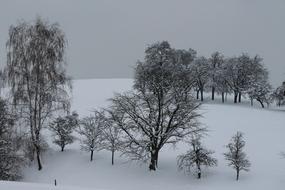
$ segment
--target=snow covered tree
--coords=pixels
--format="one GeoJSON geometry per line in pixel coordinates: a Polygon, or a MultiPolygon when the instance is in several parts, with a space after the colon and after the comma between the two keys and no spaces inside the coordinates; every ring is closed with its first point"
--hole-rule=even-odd
{"type": "Polygon", "coordinates": [[[21,172],[20,170],[24,160],[19,154],[18,152],[18,148],[15,144],[15,134],[13,130],[15,119],[9,112],[6,101],[0,99],[0,180],[18,180],[21,176],[21,172]]]}
{"type": "Polygon", "coordinates": [[[212,155],[215,152],[205,148],[201,145],[201,141],[200,137],[193,137],[189,143],[191,147],[191,149],[185,154],[179,155],[177,161],[178,167],[180,170],[184,170],[189,173],[193,170],[194,170],[197,175],[198,180],[199,179],[201,178],[202,166],[210,167],[218,165],[217,164],[217,159],[213,158],[212,155]]]}
{"type": "Polygon", "coordinates": [[[284,105],[285,103],[285,82],[283,82],[281,86],[280,86],[273,92],[272,96],[275,101],[276,101],[278,106],[284,105]]]}
{"type": "Polygon", "coordinates": [[[78,114],[75,112],[74,111],[71,115],[67,115],[64,117],[58,116],[54,121],[50,123],[50,129],[53,133],[54,137],[54,143],[61,147],[61,151],[64,151],[65,146],[74,142],[75,137],[72,134],[75,129],[78,125],[79,121],[78,120],[78,114]]]}
{"type": "Polygon", "coordinates": [[[156,43],[148,47],[145,52],[145,58],[144,62],[138,62],[135,72],[134,90],[127,93],[119,94],[111,99],[112,103],[110,110],[109,110],[116,125],[120,127],[124,134],[124,145],[123,153],[128,155],[131,159],[142,160],[150,160],[149,170],[156,170],[158,163],[158,158],[159,152],[165,144],[175,143],[181,140],[186,136],[193,133],[202,130],[199,126],[197,119],[200,115],[195,111],[200,107],[191,94],[191,90],[193,87],[191,71],[188,65],[177,63],[175,57],[175,50],[170,47],[169,42],[165,42],[156,43]]]}
{"type": "Polygon", "coordinates": [[[180,64],[184,64],[182,65],[189,66],[192,62],[193,64],[194,59],[196,58],[197,52],[194,50],[190,48],[189,50],[185,50],[181,49],[175,50],[175,62],[179,63],[180,64]]]}
{"type": "Polygon", "coordinates": [[[64,34],[59,27],[58,24],[49,24],[38,17],[34,23],[21,22],[16,26],[11,26],[9,30],[9,38],[7,42],[7,62],[6,71],[8,84],[13,99],[13,103],[15,110],[19,110],[19,116],[27,123],[25,123],[30,129],[30,135],[35,151],[39,170],[42,170],[41,157],[41,130],[48,125],[48,119],[56,112],[60,110],[65,110],[69,108],[69,91],[71,86],[69,78],[66,74],[64,62],[64,58],[66,43],[64,34]]]}
{"type": "Polygon", "coordinates": [[[215,93],[216,89],[221,81],[219,80],[222,76],[221,75],[220,68],[222,65],[224,61],[224,59],[223,55],[219,52],[214,52],[211,56],[209,60],[209,81],[211,89],[212,96],[212,100],[214,100],[215,96],[215,93]]]}
{"type": "Polygon", "coordinates": [[[191,69],[194,80],[197,87],[199,89],[201,101],[203,101],[204,97],[203,92],[204,94],[205,87],[207,83],[209,80],[210,72],[210,68],[208,59],[202,56],[203,57],[198,57],[198,58],[193,61],[195,62],[191,65],[191,69]]]}
{"type": "Polygon", "coordinates": [[[269,83],[268,76],[268,72],[261,62],[262,60],[259,56],[255,56],[252,60],[252,62],[248,68],[247,68],[250,72],[250,76],[249,74],[248,81],[249,85],[247,90],[246,91],[249,96],[251,100],[251,105],[253,105],[253,101],[254,99],[258,101],[264,109],[264,103],[270,104],[271,99],[270,95],[271,91],[271,86],[269,83]]]}
{"type": "Polygon", "coordinates": [[[236,170],[236,180],[240,179],[239,178],[240,171],[249,171],[250,164],[249,160],[248,160],[245,152],[244,151],[245,142],[243,138],[243,133],[239,132],[237,132],[232,138],[230,143],[226,146],[228,148],[228,152],[226,153],[224,153],[225,159],[229,162],[228,165],[232,167],[236,170]]]}
{"type": "Polygon", "coordinates": [[[222,98],[222,102],[224,103],[226,99],[224,98],[228,95],[227,94],[231,93],[231,90],[228,84],[227,68],[226,67],[227,65],[223,62],[216,71],[218,77],[216,79],[216,84],[215,91],[219,94],[221,94],[222,98]]]}
{"type": "Polygon", "coordinates": [[[101,116],[98,112],[95,111],[95,115],[93,116],[89,116],[82,119],[81,119],[78,132],[83,138],[81,141],[81,148],[86,151],[90,152],[90,161],[93,161],[93,157],[94,151],[100,148],[100,140],[102,126],[104,126],[104,121],[102,121],[101,116]]]}
{"type": "Polygon", "coordinates": [[[241,99],[242,93],[246,92],[249,88],[251,84],[252,80],[252,75],[254,72],[255,65],[253,61],[254,60],[250,58],[250,56],[246,54],[243,54],[237,57],[228,58],[226,61],[226,69],[227,83],[230,88],[234,93],[234,103],[241,102],[241,99]]]}
{"type": "Polygon", "coordinates": [[[271,91],[272,87],[271,86],[268,82],[269,81],[259,81],[257,82],[252,84],[250,90],[248,90],[248,94],[252,101],[254,99],[260,103],[262,108],[264,108],[264,103],[265,103],[269,104],[271,99],[270,94],[271,96],[271,91]]]}
{"type": "Polygon", "coordinates": [[[115,152],[121,150],[123,147],[122,135],[122,131],[119,126],[117,126],[115,122],[111,119],[112,115],[111,117],[107,112],[101,111],[103,112],[98,112],[98,114],[101,118],[102,122],[102,128],[100,138],[100,149],[103,149],[111,152],[111,162],[113,166],[114,164],[114,160],[115,152]]]}

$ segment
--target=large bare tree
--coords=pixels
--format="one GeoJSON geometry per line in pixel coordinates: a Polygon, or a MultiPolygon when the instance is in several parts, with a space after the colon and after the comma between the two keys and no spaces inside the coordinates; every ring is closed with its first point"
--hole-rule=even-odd
{"type": "Polygon", "coordinates": [[[11,87],[11,93],[14,105],[17,110],[20,110],[21,117],[29,127],[31,139],[38,164],[38,169],[42,170],[41,157],[41,130],[47,123],[48,118],[52,116],[54,112],[67,109],[69,108],[69,100],[68,96],[71,88],[70,78],[66,76],[64,57],[65,53],[66,41],[65,36],[58,24],[50,24],[38,17],[33,23],[21,22],[15,26],[12,25],[9,30],[9,38],[7,42],[7,65],[6,69],[8,85],[11,87]]]}
{"type": "Polygon", "coordinates": [[[145,52],[145,58],[144,62],[139,62],[135,71],[135,82],[133,91],[125,94],[117,94],[112,100],[112,106],[111,113],[113,119],[116,123],[125,133],[125,144],[124,153],[129,155],[133,159],[137,159],[150,160],[149,170],[156,170],[158,161],[159,152],[164,145],[170,143],[175,143],[192,133],[200,130],[197,120],[198,115],[197,110],[199,105],[190,93],[195,81],[191,77],[191,72],[188,64],[182,64],[175,59],[175,50],[170,47],[169,43],[164,41],[160,43],[156,43],[148,47],[145,52]]]}

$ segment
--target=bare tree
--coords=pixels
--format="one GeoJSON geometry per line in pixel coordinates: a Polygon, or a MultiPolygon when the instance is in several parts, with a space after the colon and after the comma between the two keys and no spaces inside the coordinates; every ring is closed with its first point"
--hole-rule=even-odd
{"type": "Polygon", "coordinates": [[[115,152],[121,150],[123,147],[122,135],[122,131],[120,127],[112,120],[112,116],[107,113],[109,112],[101,111],[103,112],[98,112],[98,113],[102,120],[102,127],[100,138],[100,149],[102,149],[110,151],[112,156],[111,157],[111,162],[113,166],[114,164],[114,160],[115,152]]]}
{"type": "Polygon", "coordinates": [[[183,154],[179,156],[177,161],[178,167],[180,170],[185,170],[186,172],[190,172],[194,169],[198,179],[202,178],[201,177],[201,174],[202,166],[210,167],[215,166],[217,166],[217,159],[216,159],[211,156],[214,152],[215,151],[208,150],[202,146],[200,141],[200,137],[198,136],[199,137],[194,137],[190,140],[189,145],[190,143],[191,149],[185,154],[183,154]]]}
{"type": "Polygon", "coordinates": [[[100,148],[100,143],[101,129],[103,125],[104,127],[104,122],[101,118],[101,114],[95,111],[95,115],[93,116],[89,116],[82,119],[81,119],[79,127],[78,133],[83,136],[83,139],[81,141],[81,146],[83,150],[91,152],[90,153],[90,161],[93,161],[93,155],[95,150],[100,148]]]}
{"type": "Polygon", "coordinates": [[[252,72],[248,69],[248,65],[252,62],[251,61],[250,57],[246,54],[242,54],[241,56],[228,58],[226,61],[226,69],[227,83],[228,85],[234,93],[234,103],[240,102],[241,100],[241,96],[243,91],[247,90],[247,88],[249,85],[249,73],[252,72]]]}
{"type": "Polygon", "coordinates": [[[191,66],[192,75],[194,76],[195,83],[198,89],[199,89],[201,101],[205,100],[204,99],[204,93],[206,84],[209,82],[210,70],[209,62],[208,59],[202,56],[203,57],[198,57],[191,66]]]}
{"type": "Polygon", "coordinates": [[[219,94],[221,94],[222,98],[222,102],[224,103],[226,99],[225,98],[226,95],[232,92],[231,91],[231,90],[228,83],[227,69],[227,65],[223,62],[216,71],[218,77],[216,78],[216,82],[215,91],[219,94]]]}
{"type": "Polygon", "coordinates": [[[209,77],[210,77],[209,81],[210,83],[212,96],[212,100],[216,99],[215,98],[215,93],[216,89],[218,86],[219,80],[222,76],[221,75],[220,68],[222,65],[224,61],[224,59],[223,55],[219,52],[214,52],[211,56],[209,60],[210,69],[210,73],[209,77]]]}
{"type": "Polygon", "coordinates": [[[253,101],[254,99],[259,102],[262,108],[265,108],[264,103],[268,103],[266,104],[269,105],[271,100],[270,94],[271,92],[272,87],[271,86],[268,82],[268,81],[263,80],[252,84],[250,89],[248,90],[248,94],[251,99],[251,105],[253,105],[253,101]]]}
{"type": "Polygon", "coordinates": [[[244,151],[245,142],[243,138],[243,133],[239,132],[237,132],[232,138],[230,143],[226,146],[228,148],[228,152],[226,153],[224,153],[225,159],[229,162],[228,165],[232,167],[236,170],[236,180],[240,179],[239,178],[240,171],[249,171],[250,163],[248,159],[245,157],[247,157],[245,152],[244,151]]]}
{"type": "Polygon", "coordinates": [[[158,158],[159,152],[164,145],[168,143],[176,143],[188,135],[202,130],[199,126],[197,119],[199,115],[196,111],[199,107],[199,105],[192,96],[191,91],[193,84],[191,72],[188,65],[175,62],[175,51],[170,47],[169,43],[164,41],[160,43],[156,43],[148,47],[145,52],[146,54],[144,62],[139,62],[136,68],[134,90],[124,94],[118,94],[111,100],[112,104],[110,112],[114,121],[124,132],[124,138],[125,146],[123,150],[125,154],[129,155],[131,159],[150,160],[149,170],[156,170],[158,162],[158,158]]]}
{"type": "Polygon", "coordinates": [[[53,133],[54,137],[54,143],[61,147],[61,151],[63,152],[66,145],[73,143],[75,138],[72,134],[77,126],[78,126],[79,121],[78,120],[78,114],[75,112],[74,111],[71,115],[67,115],[64,117],[58,116],[54,121],[50,123],[49,128],[53,133]]]}
{"type": "Polygon", "coordinates": [[[30,129],[31,140],[33,144],[35,151],[38,164],[38,169],[42,170],[41,157],[41,131],[43,127],[47,125],[48,119],[57,111],[67,109],[69,108],[69,101],[68,94],[71,86],[70,81],[66,74],[64,67],[64,56],[66,44],[65,36],[57,24],[50,24],[37,17],[35,22],[31,24],[23,21],[16,26],[11,26],[9,32],[9,39],[7,42],[7,65],[6,69],[8,83],[11,88],[10,92],[11,92],[13,99],[13,103],[16,109],[20,111],[21,116],[26,122],[30,129]]]}
{"type": "Polygon", "coordinates": [[[282,85],[275,89],[272,95],[271,95],[272,97],[276,102],[278,106],[284,105],[285,103],[285,82],[283,82],[282,85]]]}

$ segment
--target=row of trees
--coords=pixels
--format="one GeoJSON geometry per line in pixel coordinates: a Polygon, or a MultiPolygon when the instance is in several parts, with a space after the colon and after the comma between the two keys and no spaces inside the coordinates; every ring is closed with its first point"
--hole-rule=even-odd
{"type": "Polygon", "coordinates": [[[215,93],[220,94],[224,103],[226,94],[234,94],[234,103],[241,102],[242,95],[246,95],[252,100],[250,101],[257,100],[264,108],[264,102],[268,104],[270,100],[271,86],[268,80],[268,72],[262,63],[262,60],[259,56],[251,57],[247,54],[243,54],[237,57],[232,57],[226,58],[219,52],[214,52],[209,59],[203,56],[197,57],[195,51],[191,49],[189,50],[177,50],[177,60],[185,64],[188,64],[192,72],[192,81],[195,85],[196,95],[197,99],[204,100],[204,91],[211,91],[211,97],[213,101],[215,98],[215,93]]]}
{"type": "MultiPolygon", "coordinates": [[[[214,151],[206,149],[201,142],[201,136],[192,136],[188,142],[190,146],[190,150],[185,154],[178,156],[177,164],[180,170],[184,170],[188,173],[193,170],[197,174],[197,178],[200,179],[203,166],[208,167],[217,166],[217,159],[213,158],[212,155],[214,151]]],[[[226,146],[229,152],[224,153],[225,158],[228,162],[228,165],[233,168],[236,172],[236,180],[239,180],[240,171],[249,171],[250,163],[247,157],[245,151],[244,153],[245,142],[243,138],[243,133],[237,132],[232,138],[230,142],[226,146]]]]}
{"type": "Polygon", "coordinates": [[[61,147],[61,151],[64,151],[65,146],[74,142],[75,138],[74,133],[78,133],[82,137],[80,138],[81,144],[81,148],[85,151],[90,152],[90,161],[93,161],[93,157],[94,151],[106,150],[111,152],[112,157],[111,160],[112,165],[114,164],[114,160],[115,152],[124,149],[124,144],[122,140],[122,132],[119,127],[113,124],[110,119],[104,111],[94,111],[94,115],[85,117],[79,120],[78,115],[75,111],[70,115],[63,117],[60,116],[50,123],[49,129],[51,130],[54,137],[54,143],[61,147]]]}
{"type": "Polygon", "coordinates": [[[177,58],[183,62],[183,59],[190,63],[194,84],[195,82],[196,98],[199,99],[204,100],[204,91],[211,92],[211,99],[215,100],[215,94],[221,95],[223,104],[225,102],[228,94],[233,94],[234,103],[241,102],[241,96],[246,97],[250,99],[252,106],[254,100],[258,101],[264,109],[266,103],[268,105],[275,100],[278,106],[284,105],[285,95],[285,83],[284,83],[274,91],[269,82],[267,70],[262,63],[262,59],[258,55],[251,57],[247,54],[243,54],[239,56],[226,58],[219,52],[215,52],[208,58],[202,56],[197,58],[196,53],[192,48],[187,51],[177,50],[177,56],[183,58],[177,58]],[[186,60],[185,57],[189,57],[186,60]]]}
{"type": "MultiPolygon", "coordinates": [[[[119,151],[123,154],[127,154],[129,149],[125,150],[129,145],[125,138],[122,130],[118,126],[113,123],[110,115],[103,111],[95,111],[93,116],[86,117],[80,120],[78,119],[78,115],[74,113],[63,118],[59,117],[51,123],[50,128],[54,135],[54,143],[61,147],[61,151],[64,151],[65,145],[73,143],[74,139],[73,132],[77,131],[78,133],[82,135],[81,144],[83,150],[90,152],[90,161],[93,161],[93,155],[94,151],[106,150],[112,152],[111,162],[113,166],[114,162],[114,152],[119,151]]],[[[197,178],[200,179],[202,174],[202,167],[208,167],[217,166],[218,160],[212,157],[213,151],[204,147],[201,142],[202,135],[199,133],[194,133],[185,140],[190,147],[190,150],[186,153],[178,156],[177,163],[179,169],[188,173],[193,172],[197,174],[197,178]]],[[[239,178],[240,171],[249,171],[250,163],[244,151],[245,143],[242,132],[237,132],[226,146],[228,150],[224,155],[226,160],[228,161],[228,165],[236,171],[236,180],[240,179],[239,178]]],[[[144,159],[139,151],[136,158],[144,159]]],[[[133,154],[136,150],[132,150],[133,154]]]]}

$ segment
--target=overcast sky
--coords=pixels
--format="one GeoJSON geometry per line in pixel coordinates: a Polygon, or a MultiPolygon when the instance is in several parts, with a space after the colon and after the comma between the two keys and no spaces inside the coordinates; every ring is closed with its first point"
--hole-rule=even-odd
{"type": "Polygon", "coordinates": [[[52,22],[58,22],[65,33],[69,43],[67,51],[68,71],[74,78],[131,78],[133,73],[133,67],[138,59],[143,59],[144,50],[147,45],[157,41],[168,40],[173,47],[184,49],[192,48],[198,51],[199,55],[209,56],[213,51],[221,51],[226,56],[238,55],[245,51],[253,56],[257,54],[264,58],[264,63],[269,70],[272,83],[276,86],[285,79],[285,0],[111,0],[13,0],[0,0],[0,62],[3,67],[6,61],[5,43],[8,37],[8,29],[11,24],[16,24],[19,19],[30,21],[34,20],[37,15],[52,22]]]}

